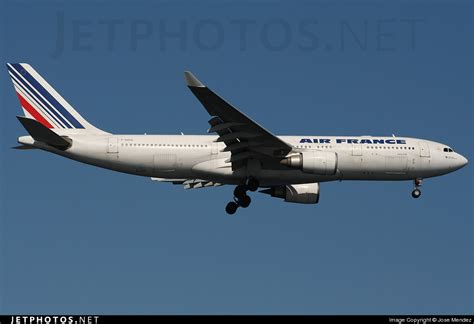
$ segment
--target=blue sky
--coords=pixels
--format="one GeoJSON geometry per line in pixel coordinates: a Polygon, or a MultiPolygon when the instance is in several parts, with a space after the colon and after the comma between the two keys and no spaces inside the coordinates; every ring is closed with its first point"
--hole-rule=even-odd
{"type": "MultiPolygon", "coordinates": [[[[99,169],[38,151],[11,151],[17,137],[26,133],[14,117],[21,112],[5,68],[1,81],[0,238],[0,313],[179,313],[326,314],[377,313],[473,313],[472,166],[445,176],[426,180],[420,200],[411,199],[411,182],[345,182],[323,183],[320,205],[306,206],[289,204],[254,193],[252,206],[230,218],[223,210],[232,193],[232,187],[185,191],[181,187],[155,183],[147,179],[99,169]]],[[[472,161],[473,53],[472,3],[468,1],[353,1],[325,2],[297,1],[156,1],[0,1],[0,54],[3,62],[29,62],[82,114],[97,127],[116,133],[205,134],[209,116],[185,86],[182,71],[191,69],[202,81],[275,134],[348,135],[395,135],[425,138],[446,143],[472,161]]]]}

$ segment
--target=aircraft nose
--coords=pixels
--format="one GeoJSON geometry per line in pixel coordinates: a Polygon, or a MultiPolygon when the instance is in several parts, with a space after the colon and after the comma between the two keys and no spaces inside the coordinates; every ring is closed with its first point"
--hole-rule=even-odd
{"type": "Polygon", "coordinates": [[[457,168],[461,168],[468,164],[468,159],[463,156],[460,154],[458,154],[457,160],[456,163],[457,161],[456,165],[457,163],[457,168]]]}

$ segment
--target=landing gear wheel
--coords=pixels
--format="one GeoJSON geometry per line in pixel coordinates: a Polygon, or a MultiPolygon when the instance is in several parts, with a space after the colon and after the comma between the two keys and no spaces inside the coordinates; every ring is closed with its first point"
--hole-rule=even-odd
{"type": "Polygon", "coordinates": [[[415,198],[419,198],[421,195],[421,191],[418,189],[414,189],[412,192],[412,197],[415,198]]]}
{"type": "Polygon", "coordinates": [[[250,178],[247,182],[247,186],[250,191],[255,192],[259,187],[259,182],[258,180],[254,178],[250,178]]]}
{"type": "Polygon", "coordinates": [[[251,198],[247,195],[246,195],[241,198],[238,199],[237,202],[238,203],[240,207],[246,208],[250,205],[251,201],[251,198]]]}
{"type": "Polygon", "coordinates": [[[225,209],[228,214],[231,215],[235,214],[239,206],[236,202],[229,202],[226,207],[225,209]]]}
{"type": "Polygon", "coordinates": [[[247,187],[242,185],[238,185],[234,190],[234,196],[239,199],[245,196],[246,196],[247,187]]]}

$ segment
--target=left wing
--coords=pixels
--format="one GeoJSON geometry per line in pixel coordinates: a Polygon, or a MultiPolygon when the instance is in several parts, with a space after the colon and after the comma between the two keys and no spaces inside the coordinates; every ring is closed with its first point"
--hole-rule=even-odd
{"type": "Polygon", "coordinates": [[[224,142],[226,146],[224,150],[231,152],[231,158],[226,162],[231,162],[234,170],[245,165],[245,161],[251,158],[262,160],[273,160],[277,163],[292,150],[292,146],[283,141],[261,126],[220,97],[207,87],[202,84],[191,72],[185,71],[185,78],[189,88],[212,117],[209,121],[211,127],[208,132],[216,132],[219,136],[216,142],[224,142]]]}

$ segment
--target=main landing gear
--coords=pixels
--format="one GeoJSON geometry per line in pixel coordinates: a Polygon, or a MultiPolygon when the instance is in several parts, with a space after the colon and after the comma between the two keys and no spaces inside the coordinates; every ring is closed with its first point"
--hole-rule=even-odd
{"type": "Polygon", "coordinates": [[[421,195],[421,190],[419,188],[422,184],[422,179],[418,178],[414,180],[415,187],[413,191],[412,192],[412,197],[415,198],[415,199],[420,197],[421,195]]]}
{"type": "Polygon", "coordinates": [[[246,208],[250,206],[251,200],[250,196],[247,195],[247,191],[251,191],[253,192],[257,190],[259,186],[259,181],[253,178],[247,180],[246,185],[238,185],[234,190],[234,200],[228,203],[225,209],[227,213],[231,215],[235,213],[239,207],[246,208]]]}

